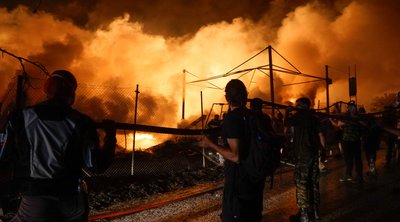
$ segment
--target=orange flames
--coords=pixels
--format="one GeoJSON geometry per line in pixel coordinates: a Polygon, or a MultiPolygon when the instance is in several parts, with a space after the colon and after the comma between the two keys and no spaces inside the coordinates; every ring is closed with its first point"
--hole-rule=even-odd
{"type": "Polygon", "coordinates": [[[145,150],[145,149],[160,143],[163,140],[160,140],[153,135],[152,134],[144,133],[136,133],[135,138],[135,144],[133,144],[134,140],[133,135],[133,133],[128,133],[125,138],[125,135],[119,135],[118,138],[118,144],[120,147],[124,147],[127,151],[132,151],[134,145],[136,151],[137,150],[145,150]]]}
{"type": "MultiPolygon", "coordinates": [[[[144,24],[131,20],[129,14],[125,14],[95,29],[86,29],[42,11],[35,14],[23,6],[10,11],[0,7],[0,47],[20,56],[42,63],[49,71],[62,68],[68,69],[77,75],[78,82],[110,87],[115,89],[97,96],[101,103],[95,103],[93,98],[85,98],[86,105],[78,102],[77,106],[90,115],[101,114],[100,118],[111,118],[128,122],[133,119],[134,94],[136,83],[140,87],[138,124],[176,127],[181,120],[182,100],[182,88],[186,86],[185,105],[185,117],[194,119],[201,115],[200,91],[203,92],[204,109],[208,110],[213,102],[224,102],[223,89],[229,78],[238,78],[239,75],[211,81],[213,86],[206,83],[182,85],[182,69],[186,69],[197,76],[187,75],[186,82],[222,74],[228,71],[270,44],[302,72],[325,77],[324,65],[330,65],[344,71],[331,70],[330,76],[333,80],[330,90],[331,102],[348,99],[347,80],[348,76],[347,67],[357,65],[358,89],[359,95],[358,102],[368,108],[371,97],[390,91],[398,91],[399,81],[398,70],[399,51],[397,22],[400,18],[396,1],[385,0],[386,4],[381,3],[354,1],[348,4],[327,8],[313,2],[307,3],[288,12],[283,20],[276,22],[271,14],[266,14],[258,21],[238,17],[230,21],[223,21],[205,25],[195,32],[184,36],[170,37],[146,33],[143,28],[144,24]],[[125,99],[123,103],[115,100],[117,94],[125,99]],[[118,92],[122,88],[129,88],[129,93],[118,92]]],[[[275,101],[281,103],[302,96],[308,96],[325,106],[325,83],[314,83],[291,86],[282,85],[304,80],[291,75],[275,73],[275,101]]],[[[260,97],[266,100],[270,100],[268,73],[251,72],[240,77],[249,88],[249,97],[260,97]]],[[[16,69],[20,69],[19,63],[4,55],[0,60],[0,87],[2,91],[0,97],[4,96],[8,84],[12,79],[16,69]]],[[[241,68],[248,68],[268,64],[268,57],[265,52],[241,68]]],[[[160,142],[144,134],[138,135],[136,139],[138,143],[137,147],[146,147],[149,141],[160,142]]],[[[285,61],[274,56],[273,64],[290,68],[285,61]]],[[[273,7],[280,7],[277,2],[273,7]]],[[[352,67],[351,74],[356,71],[352,67]]]]}

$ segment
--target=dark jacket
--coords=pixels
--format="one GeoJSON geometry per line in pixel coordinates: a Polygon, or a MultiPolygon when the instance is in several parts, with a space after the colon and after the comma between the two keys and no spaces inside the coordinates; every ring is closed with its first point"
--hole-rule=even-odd
{"type": "Polygon", "coordinates": [[[311,111],[300,110],[294,114],[292,121],[294,128],[294,136],[293,143],[294,141],[295,154],[297,158],[297,161],[306,162],[314,158],[318,157],[318,151],[321,145],[319,139],[320,125],[319,120],[315,117],[311,111]]]}

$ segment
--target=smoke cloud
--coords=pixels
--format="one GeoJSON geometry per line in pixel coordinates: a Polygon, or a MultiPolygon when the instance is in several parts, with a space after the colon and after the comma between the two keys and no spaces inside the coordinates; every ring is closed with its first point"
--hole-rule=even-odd
{"type": "MultiPolygon", "coordinates": [[[[187,69],[186,82],[223,74],[270,45],[301,71],[314,76],[325,77],[325,65],[328,65],[329,75],[334,81],[330,88],[331,102],[342,100],[348,101],[348,75],[357,76],[358,103],[369,107],[372,97],[386,93],[399,91],[398,67],[400,44],[397,39],[399,35],[400,7],[395,0],[373,1],[289,1],[285,0],[222,1],[205,0],[190,4],[182,0],[160,1],[137,1],[133,3],[122,1],[91,0],[87,1],[44,1],[40,4],[33,1],[1,1],[0,6],[0,48],[42,64],[50,71],[57,69],[68,69],[76,75],[80,84],[76,103],[76,107],[97,119],[112,118],[121,121],[132,122],[136,88],[139,84],[139,104],[138,123],[169,126],[176,126],[181,116],[183,87],[185,87],[185,109],[187,117],[200,115],[200,92],[202,92],[205,110],[214,102],[224,102],[223,89],[230,78],[240,78],[248,87],[250,97],[259,97],[270,101],[268,72],[256,71],[213,80],[196,84],[183,84],[183,69],[187,69]]],[[[302,96],[307,96],[325,107],[325,85],[324,81],[285,86],[313,79],[275,72],[275,102],[289,101],[302,96]]],[[[15,79],[15,74],[20,68],[19,62],[3,54],[0,60],[0,99],[6,94],[8,84],[15,79]]],[[[268,55],[265,51],[238,69],[255,67],[268,64],[268,55]]],[[[293,69],[287,62],[274,52],[273,57],[274,65],[293,69]]],[[[39,70],[30,67],[27,74],[45,77],[39,70]]]]}

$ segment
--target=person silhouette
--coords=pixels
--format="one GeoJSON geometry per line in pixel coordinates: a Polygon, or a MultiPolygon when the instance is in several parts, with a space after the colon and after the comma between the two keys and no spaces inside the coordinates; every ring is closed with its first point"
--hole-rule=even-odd
{"type": "Polygon", "coordinates": [[[239,164],[244,161],[247,156],[249,149],[249,144],[246,144],[246,138],[244,114],[251,111],[246,108],[247,98],[247,90],[243,82],[237,79],[233,79],[228,82],[225,88],[225,97],[229,105],[229,110],[223,121],[222,128],[222,135],[225,142],[217,144],[207,137],[205,137],[200,141],[200,145],[204,147],[209,147],[222,155],[224,158],[225,175],[221,218],[223,222],[238,221],[262,221],[264,180],[256,181],[250,180],[244,164],[239,164]]]}
{"type": "Polygon", "coordinates": [[[31,107],[17,110],[10,115],[5,134],[6,139],[0,151],[0,166],[14,165],[14,173],[21,199],[19,207],[14,219],[16,221],[87,221],[89,211],[86,187],[83,181],[82,167],[86,167],[90,170],[101,173],[105,171],[112,161],[114,156],[116,141],[116,131],[114,122],[110,120],[104,120],[105,134],[103,145],[100,146],[99,137],[93,122],[90,117],[72,108],[75,98],[75,93],[77,86],[77,82],[73,74],[66,70],[55,70],[45,82],[44,89],[47,99],[31,107]]]}

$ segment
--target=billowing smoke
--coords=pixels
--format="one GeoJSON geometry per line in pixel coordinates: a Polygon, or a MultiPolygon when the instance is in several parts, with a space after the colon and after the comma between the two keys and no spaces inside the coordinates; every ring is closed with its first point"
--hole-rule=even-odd
{"type": "MultiPolygon", "coordinates": [[[[314,76],[325,77],[325,65],[329,65],[329,75],[334,80],[330,88],[331,102],[348,99],[348,76],[357,74],[358,84],[358,103],[368,107],[372,97],[388,92],[398,91],[399,81],[397,77],[400,45],[398,38],[400,16],[398,12],[400,7],[395,0],[373,1],[287,1],[283,0],[265,1],[260,0],[244,1],[198,1],[194,5],[182,0],[164,1],[137,1],[133,4],[123,1],[85,1],[42,1],[41,5],[25,1],[25,6],[16,1],[4,3],[0,11],[0,47],[18,55],[41,63],[50,71],[57,69],[68,69],[76,74],[80,87],[76,106],[97,119],[106,117],[129,122],[133,121],[133,114],[136,84],[139,85],[139,123],[173,126],[180,120],[181,114],[182,89],[186,87],[185,106],[186,117],[200,115],[200,91],[203,92],[204,108],[208,110],[212,102],[224,102],[223,88],[229,79],[240,77],[249,88],[250,97],[260,97],[269,101],[269,74],[257,71],[213,80],[196,84],[182,84],[183,69],[187,69],[186,82],[223,74],[270,45],[301,71],[314,76]],[[92,90],[100,85],[101,91],[92,90]]],[[[308,83],[289,86],[284,85],[307,81],[311,79],[275,72],[275,102],[283,102],[302,96],[308,96],[325,107],[325,82],[308,83]]],[[[0,59],[0,86],[3,94],[9,83],[20,68],[18,61],[5,55],[0,59]]],[[[248,68],[268,64],[268,54],[264,52],[240,68],[248,68]]],[[[273,63],[283,67],[292,68],[282,59],[274,53],[273,63]]]]}
{"type": "MultiPolygon", "coordinates": [[[[320,73],[321,77],[325,74],[324,64],[333,67],[328,69],[334,83],[331,87],[331,101],[348,100],[348,82],[349,72],[352,76],[357,75],[358,93],[358,102],[368,107],[373,97],[388,92],[399,91],[399,82],[397,77],[399,70],[395,62],[399,60],[398,52],[400,45],[397,39],[400,31],[396,28],[399,24],[399,15],[400,5],[395,1],[353,1],[341,9],[338,14],[334,13],[329,9],[317,4],[308,4],[297,8],[287,16],[278,32],[276,44],[278,49],[304,72],[309,73],[320,73]]],[[[317,98],[324,102],[324,88],[320,88],[317,98]]],[[[296,86],[292,90],[299,90],[296,86]]]]}

